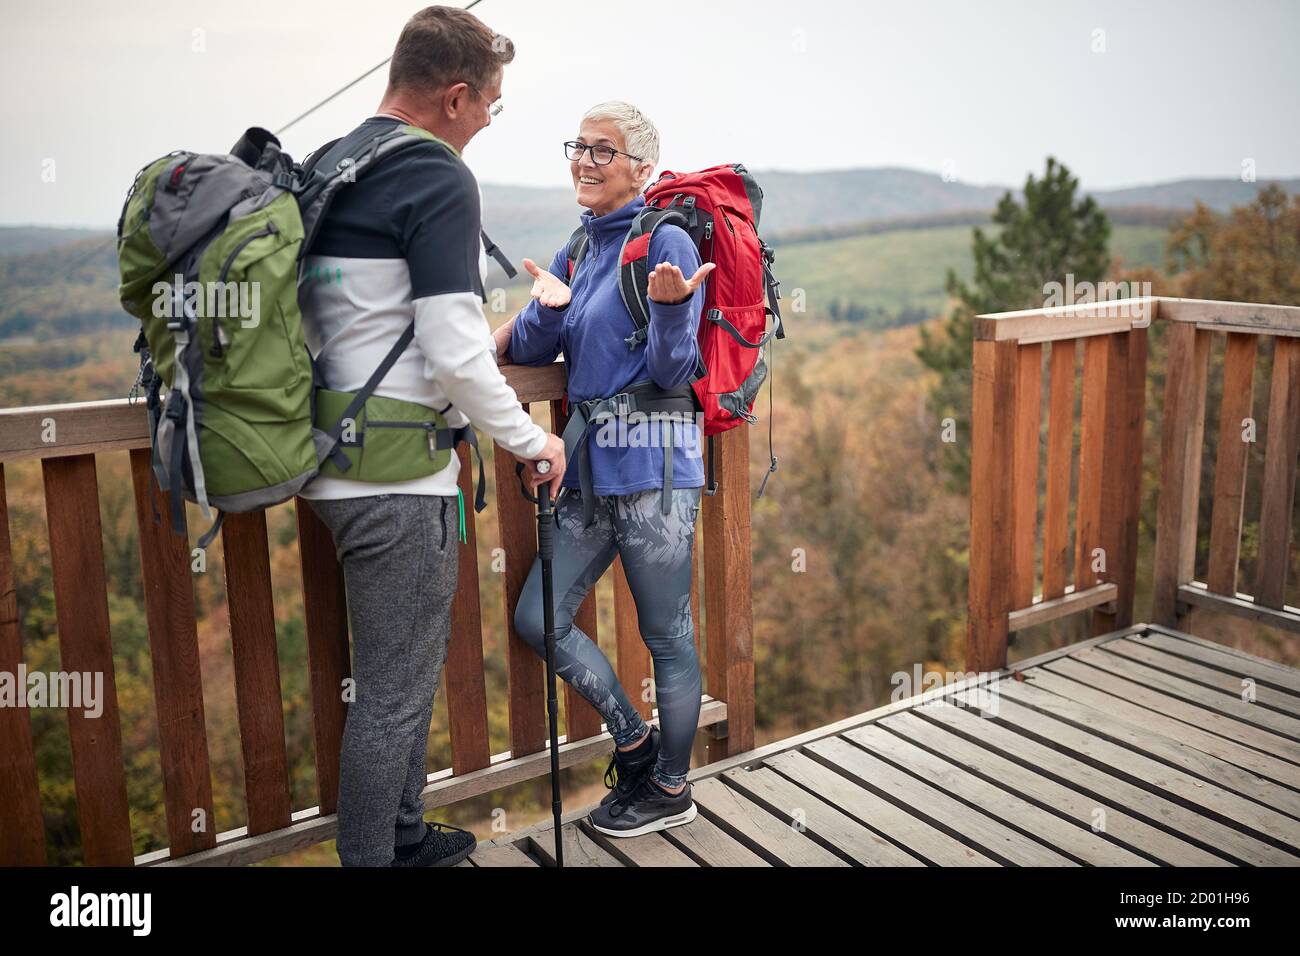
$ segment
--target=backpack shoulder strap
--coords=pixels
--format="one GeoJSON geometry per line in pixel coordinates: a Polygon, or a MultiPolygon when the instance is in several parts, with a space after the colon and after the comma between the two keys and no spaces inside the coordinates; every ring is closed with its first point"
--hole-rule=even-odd
{"type": "Polygon", "coordinates": [[[585,256],[588,246],[588,236],[584,227],[580,225],[574,230],[569,239],[567,245],[568,274],[564,281],[570,285],[580,263],[585,256]]]}
{"type": "Polygon", "coordinates": [[[634,334],[625,340],[631,349],[645,340],[650,319],[648,302],[648,253],[650,240],[655,230],[664,223],[672,223],[688,230],[688,220],[681,210],[673,207],[665,208],[646,206],[636,216],[621,248],[619,277],[621,297],[636,326],[634,334]]]}

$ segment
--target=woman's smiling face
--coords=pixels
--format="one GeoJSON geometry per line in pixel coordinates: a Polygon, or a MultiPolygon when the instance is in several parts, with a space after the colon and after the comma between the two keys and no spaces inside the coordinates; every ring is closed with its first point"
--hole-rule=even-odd
{"type": "Polygon", "coordinates": [[[584,144],[610,146],[620,151],[608,165],[599,165],[593,160],[591,150],[585,150],[580,160],[569,161],[578,203],[590,209],[599,217],[624,206],[637,195],[648,178],[650,171],[650,164],[635,161],[627,156],[624,139],[615,122],[610,119],[592,119],[584,121],[576,139],[584,144]]]}

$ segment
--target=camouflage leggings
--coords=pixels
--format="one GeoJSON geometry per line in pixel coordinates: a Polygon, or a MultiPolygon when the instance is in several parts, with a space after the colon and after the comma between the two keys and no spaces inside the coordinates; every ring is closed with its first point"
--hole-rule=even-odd
{"type": "MultiPolygon", "coordinates": [[[[702,488],[673,488],[670,514],[662,513],[661,489],[655,488],[624,495],[597,496],[593,524],[583,528],[581,490],[565,489],[556,506],[557,522],[553,573],[557,672],[603,716],[618,747],[638,741],[649,728],[630,701],[607,658],[587,635],[573,624],[573,616],[591,588],[619,554],[636,606],[641,635],[653,658],[653,695],[659,709],[661,748],[653,774],[658,783],[674,790],[686,781],[700,707],[701,675],[695,644],[691,600],[693,542],[702,488]]],[[[544,655],[544,629],[541,594],[541,557],[535,559],[513,617],[517,632],[540,655],[544,655]]]]}

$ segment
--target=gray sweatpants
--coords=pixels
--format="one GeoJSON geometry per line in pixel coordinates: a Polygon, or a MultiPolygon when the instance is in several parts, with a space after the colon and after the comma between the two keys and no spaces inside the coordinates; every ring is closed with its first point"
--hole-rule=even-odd
{"type": "Polygon", "coordinates": [[[352,671],[355,699],[349,702],[340,758],[337,851],[343,866],[387,866],[394,856],[394,846],[421,842],[426,832],[422,794],[426,781],[426,754],[433,702],[445,661],[451,629],[451,605],[458,577],[458,497],[388,494],[345,499],[323,500],[303,499],[330,529],[344,573],[352,639],[352,671]]]}

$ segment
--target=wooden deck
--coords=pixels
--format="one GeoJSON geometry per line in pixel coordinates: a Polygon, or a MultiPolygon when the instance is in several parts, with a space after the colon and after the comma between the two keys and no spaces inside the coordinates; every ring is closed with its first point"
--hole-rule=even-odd
{"type": "MultiPolygon", "coordinates": [[[[628,840],[603,837],[583,822],[590,806],[564,815],[565,859],[568,866],[1211,866],[1300,864],[1300,671],[1170,629],[1139,624],[1015,664],[982,690],[974,680],[902,701],[700,768],[690,775],[700,816],[689,825],[628,840]]],[[[461,866],[553,866],[554,840],[549,822],[481,844],[461,866]]]]}

